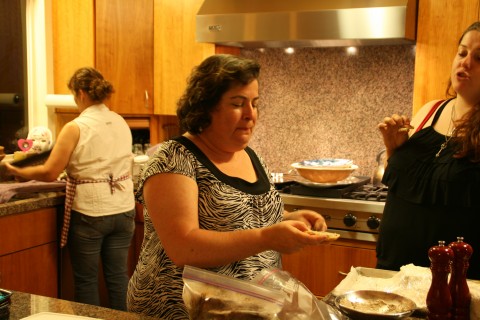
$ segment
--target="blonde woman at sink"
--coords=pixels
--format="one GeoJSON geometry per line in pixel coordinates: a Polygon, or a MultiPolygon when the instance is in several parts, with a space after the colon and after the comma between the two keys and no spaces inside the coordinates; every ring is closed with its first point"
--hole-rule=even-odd
{"type": "Polygon", "coordinates": [[[472,279],[480,279],[480,234],[477,229],[480,223],[480,22],[474,22],[461,36],[452,65],[448,89],[449,99],[430,101],[418,111],[411,122],[407,116],[394,115],[386,118],[378,125],[386,147],[388,159],[382,182],[389,187],[377,247],[378,268],[397,270],[404,265],[412,263],[418,266],[429,267],[428,249],[442,240],[448,244],[455,241],[460,237],[473,246],[474,252],[471,258],[467,276],[472,279]]]}

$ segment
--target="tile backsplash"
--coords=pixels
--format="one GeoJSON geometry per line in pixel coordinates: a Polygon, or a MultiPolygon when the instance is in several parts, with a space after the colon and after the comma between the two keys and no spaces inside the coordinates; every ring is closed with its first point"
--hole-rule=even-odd
{"type": "Polygon", "coordinates": [[[357,54],[348,54],[345,48],[296,48],[294,54],[286,54],[283,49],[242,49],[241,55],[256,59],[261,64],[260,87],[260,113],[253,139],[250,145],[265,159],[273,172],[289,172],[291,162],[317,158],[351,158],[359,167],[353,175],[371,176],[376,165],[375,156],[384,147],[377,125],[384,117],[396,113],[411,116],[412,112],[415,45],[401,45],[397,46],[372,46],[358,47],[357,54]]]}

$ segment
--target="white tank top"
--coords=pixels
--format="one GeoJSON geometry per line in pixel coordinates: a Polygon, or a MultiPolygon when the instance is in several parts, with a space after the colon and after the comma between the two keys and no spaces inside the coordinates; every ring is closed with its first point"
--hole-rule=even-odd
{"type": "MultiPolygon", "coordinates": [[[[133,156],[131,149],[132,143],[132,135],[127,123],[122,117],[103,104],[89,106],[73,121],[79,126],[80,134],[78,143],[72,154],[66,170],[68,175],[76,180],[108,180],[112,174],[113,179],[130,173],[133,156]]],[[[113,194],[111,191],[110,184],[105,182],[95,183],[86,183],[77,185],[72,209],[90,216],[99,216],[110,215],[125,212],[133,209],[135,204],[132,178],[117,182],[118,186],[113,194]]]]}

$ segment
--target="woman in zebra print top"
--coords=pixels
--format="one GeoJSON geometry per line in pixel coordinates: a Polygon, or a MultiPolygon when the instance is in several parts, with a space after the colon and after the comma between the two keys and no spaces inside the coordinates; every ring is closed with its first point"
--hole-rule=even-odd
{"type": "Polygon", "coordinates": [[[188,313],[182,299],[183,282],[182,277],[183,266],[188,265],[203,268],[240,279],[250,279],[263,269],[271,267],[281,267],[281,254],[294,252],[308,245],[316,245],[326,240],[322,236],[306,234],[307,229],[325,230],[327,226],[322,216],[316,212],[304,210],[289,213],[284,211],[281,198],[270,179],[267,167],[263,160],[248,146],[258,115],[258,79],[260,67],[256,61],[231,55],[214,55],[205,60],[192,71],[185,93],[178,102],[177,114],[182,128],[185,132],[182,136],[162,143],[143,169],[136,198],[144,205],[145,231],[140,258],[129,284],[127,302],[130,311],[165,319],[188,319],[188,313]]]}

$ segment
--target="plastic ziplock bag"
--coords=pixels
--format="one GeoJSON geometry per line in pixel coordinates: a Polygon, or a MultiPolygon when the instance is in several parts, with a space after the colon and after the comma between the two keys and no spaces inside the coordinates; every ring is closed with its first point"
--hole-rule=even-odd
{"type": "Polygon", "coordinates": [[[270,268],[262,270],[253,280],[253,281],[260,285],[278,290],[284,293],[285,299],[284,305],[278,317],[283,320],[298,320],[302,319],[309,320],[320,320],[341,319],[342,317],[339,312],[318,299],[302,282],[292,276],[289,272],[275,268],[270,268]]]}
{"type": "Polygon", "coordinates": [[[201,320],[213,319],[218,320],[231,320],[235,319],[250,320],[276,320],[283,307],[285,295],[280,291],[259,285],[253,282],[238,279],[213,272],[185,265],[183,273],[184,288],[183,291],[183,299],[189,313],[190,319],[201,320]]]}

